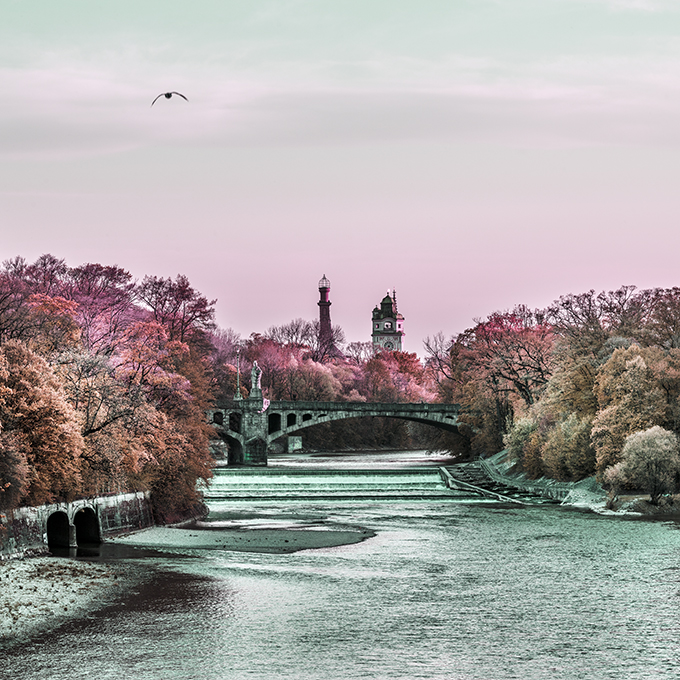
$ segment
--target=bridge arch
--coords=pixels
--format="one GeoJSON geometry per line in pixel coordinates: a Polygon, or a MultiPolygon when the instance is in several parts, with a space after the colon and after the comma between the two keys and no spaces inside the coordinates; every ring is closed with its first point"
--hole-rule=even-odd
{"type": "Polygon", "coordinates": [[[270,420],[269,434],[268,441],[274,441],[282,437],[294,434],[310,427],[336,421],[371,417],[388,418],[419,423],[452,432],[458,432],[458,426],[457,419],[451,417],[439,419],[433,419],[406,414],[374,413],[357,413],[338,412],[334,413],[321,413],[316,416],[309,414],[304,414],[301,422],[295,422],[291,425],[272,428],[271,422],[277,422],[270,420]]]}
{"type": "Polygon", "coordinates": [[[269,446],[275,440],[315,425],[354,418],[377,417],[392,418],[419,423],[454,432],[458,432],[458,419],[459,407],[455,404],[408,403],[340,402],[264,402],[261,396],[226,403],[208,412],[208,420],[229,445],[229,464],[240,465],[266,465],[269,446]]]}
{"type": "Polygon", "coordinates": [[[212,421],[220,439],[227,444],[228,453],[227,454],[227,461],[228,465],[243,465],[244,444],[243,436],[236,432],[229,430],[227,424],[228,421],[222,420],[223,425],[217,425],[217,419],[213,416],[212,421]]]}

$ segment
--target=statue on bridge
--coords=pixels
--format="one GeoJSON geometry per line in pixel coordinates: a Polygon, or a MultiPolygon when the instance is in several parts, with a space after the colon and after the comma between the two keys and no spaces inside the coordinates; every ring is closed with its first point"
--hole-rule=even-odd
{"type": "Polygon", "coordinates": [[[261,383],[262,369],[258,365],[255,359],[251,371],[251,390],[261,390],[261,383]]]}

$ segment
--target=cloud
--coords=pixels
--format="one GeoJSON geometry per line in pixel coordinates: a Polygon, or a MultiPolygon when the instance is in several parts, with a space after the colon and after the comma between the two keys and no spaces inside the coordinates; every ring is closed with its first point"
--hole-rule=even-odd
{"type": "Polygon", "coordinates": [[[311,60],[290,54],[280,59],[227,59],[223,52],[211,60],[200,46],[184,60],[168,60],[161,41],[141,48],[132,44],[85,55],[77,50],[41,51],[32,60],[0,69],[0,84],[6,103],[0,113],[0,155],[7,157],[49,157],[114,153],[157,144],[224,145],[330,145],[380,143],[386,140],[442,140],[534,146],[612,144],[679,144],[676,120],[680,110],[680,43],[670,38],[653,46],[640,38],[637,54],[573,54],[545,56],[528,54],[505,58],[451,52],[443,57],[372,50],[311,60]],[[150,110],[150,101],[165,88],[185,92],[191,101],[162,100],[150,110]]]}

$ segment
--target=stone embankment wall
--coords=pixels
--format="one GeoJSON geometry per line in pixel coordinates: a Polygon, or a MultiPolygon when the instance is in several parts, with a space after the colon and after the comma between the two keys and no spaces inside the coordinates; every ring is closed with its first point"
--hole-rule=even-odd
{"type": "Polygon", "coordinates": [[[561,482],[548,478],[528,479],[524,473],[514,473],[510,471],[513,465],[512,461],[507,461],[507,452],[503,451],[493,456],[480,461],[488,476],[496,481],[523,491],[539,495],[559,501],[565,504],[592,507],[603,505],[608,497],[606,493],[593,477],[576,482],[561,482]]]}
{"type": "Polygon", "coordinates": [[[50,541],[56,540],[61,546],[65,540],[67,547],[77,547],[79,534],[89,541],[150,526],[154,524],[148,493],[139,492],[119,495],[81,499],[68,503],[58,503],[34,507],[20,508],[0,513],[0,560],[30,551],[46,552],[50,541]],[[56,539],[48,534],[57,531],[56,539]]]}

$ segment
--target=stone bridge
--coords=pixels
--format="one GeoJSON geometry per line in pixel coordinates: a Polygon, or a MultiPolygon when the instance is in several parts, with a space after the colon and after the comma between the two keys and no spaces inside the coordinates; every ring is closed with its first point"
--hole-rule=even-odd
{"type": "Polygon", "coordinates": [[[337,420],[368,417],[391,417],[425,424],[451,431],[457,431],[459,406],[452,404],[418,403],[325,402],[283,401],[270,402],[262,397],[258,389],[249,398],[221,403],[207,413],[209,421],[229,446],[228,465],[267,466],[267,455],[274,440],[297,432],[308,427],[337,420]]]}

